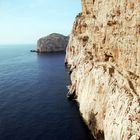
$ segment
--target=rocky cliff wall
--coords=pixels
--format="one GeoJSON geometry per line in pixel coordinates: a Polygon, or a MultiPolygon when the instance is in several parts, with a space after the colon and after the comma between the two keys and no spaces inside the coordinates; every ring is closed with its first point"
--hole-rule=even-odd
{"type": "Polygon", "coordinates": [[[98,140],[140,140],[140,0],[81,0],[82,4],[82,12],[77,16],[75,20],[67,49],[66,58],[66,62],[70,68],[71,74],[71,84],[69,87],[69,95],[74,96],[79,104],[79,109],[83,118],[94,136],[98,140]]]}

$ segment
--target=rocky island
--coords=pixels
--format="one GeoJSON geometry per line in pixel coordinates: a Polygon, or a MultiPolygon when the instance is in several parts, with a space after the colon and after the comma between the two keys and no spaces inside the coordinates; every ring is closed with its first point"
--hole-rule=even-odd
{"type": "Polygon", "coordinates": [[[67,36],[65,36],[61,34],[55,33],[53,33],[45,37],[40,38],[37,42],[37,49],[36,51],[40,53],[49,52],[54,52],[65,51],[66,49],[66,47],[68,43],[69,37],[67,36]]]}
{"type": "Polygon", "coordinates": [[[77,16],[75,21],[66,52],[66,62],[70,69],[71,73],[71,84],[69,87],[69,95],[76,99],[79,105],[79,109],[84,120],[88,126],[92,133],[94,137],[98,140],[140,140],[140,0],[93,0],[81,0],[82,4],[82,12],[77,16]]]}

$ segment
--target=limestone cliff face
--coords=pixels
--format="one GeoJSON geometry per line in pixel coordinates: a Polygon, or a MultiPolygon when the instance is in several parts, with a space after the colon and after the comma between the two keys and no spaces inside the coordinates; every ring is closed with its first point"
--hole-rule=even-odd
{"type": "Polygon", "coordinates": [[[54,52],[65,51],[66,49],[66,47],[68,43],[69,37],[67,36],[65,36],[61,34],[55,33],[53,33],[45,37],[40,38],[37,42],[37,52],[41,52],[39,53],[46,52],[54,52]]]}
{"type": "Polygon", "coordinates": [[[73,94],[79,104],[79,109],[86,123],[90,129],[92,133],[97,140],[103,139],[108,140],[140,140],[140,0],[81,0],[82,4],[82,12],[76,18],[70,38],[69,43],[67,48],[66,59],[66,63],[69,65],[71,73],[71,84],[69,87],[69,94],[72,95],[73,94]]]}

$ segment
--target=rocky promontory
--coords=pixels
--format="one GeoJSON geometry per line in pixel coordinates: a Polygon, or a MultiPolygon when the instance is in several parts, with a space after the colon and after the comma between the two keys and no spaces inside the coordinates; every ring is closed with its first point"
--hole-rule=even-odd
{"type": "Polygon", "coordinates": [[[67,36],[65,36],[61,34],[55,33],[53,33],[49,35],[48,36],[40,38],[37,42],[37,52],[41,53],[48,52],[54,52],[65,51],[66,49],[66,47],[68,43],[69,37],[67,36]]]}

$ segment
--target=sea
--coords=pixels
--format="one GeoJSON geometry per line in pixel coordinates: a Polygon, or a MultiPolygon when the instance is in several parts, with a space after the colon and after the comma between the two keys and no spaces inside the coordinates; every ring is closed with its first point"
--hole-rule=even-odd
{"type": "Polygon", "coordinates": [[[35,49],[37,45],[0,45],[0,140],[94,140],[90,132],[81,117],[79,111],[78,106],[75,101],[70,100],[65,97],[68,91],[66,87],[69,83],[69,77],[68,72],[64,65],[64,61],[65,53],[55,53],[39,54],[30,52],[31,49],[35,49]]]}

